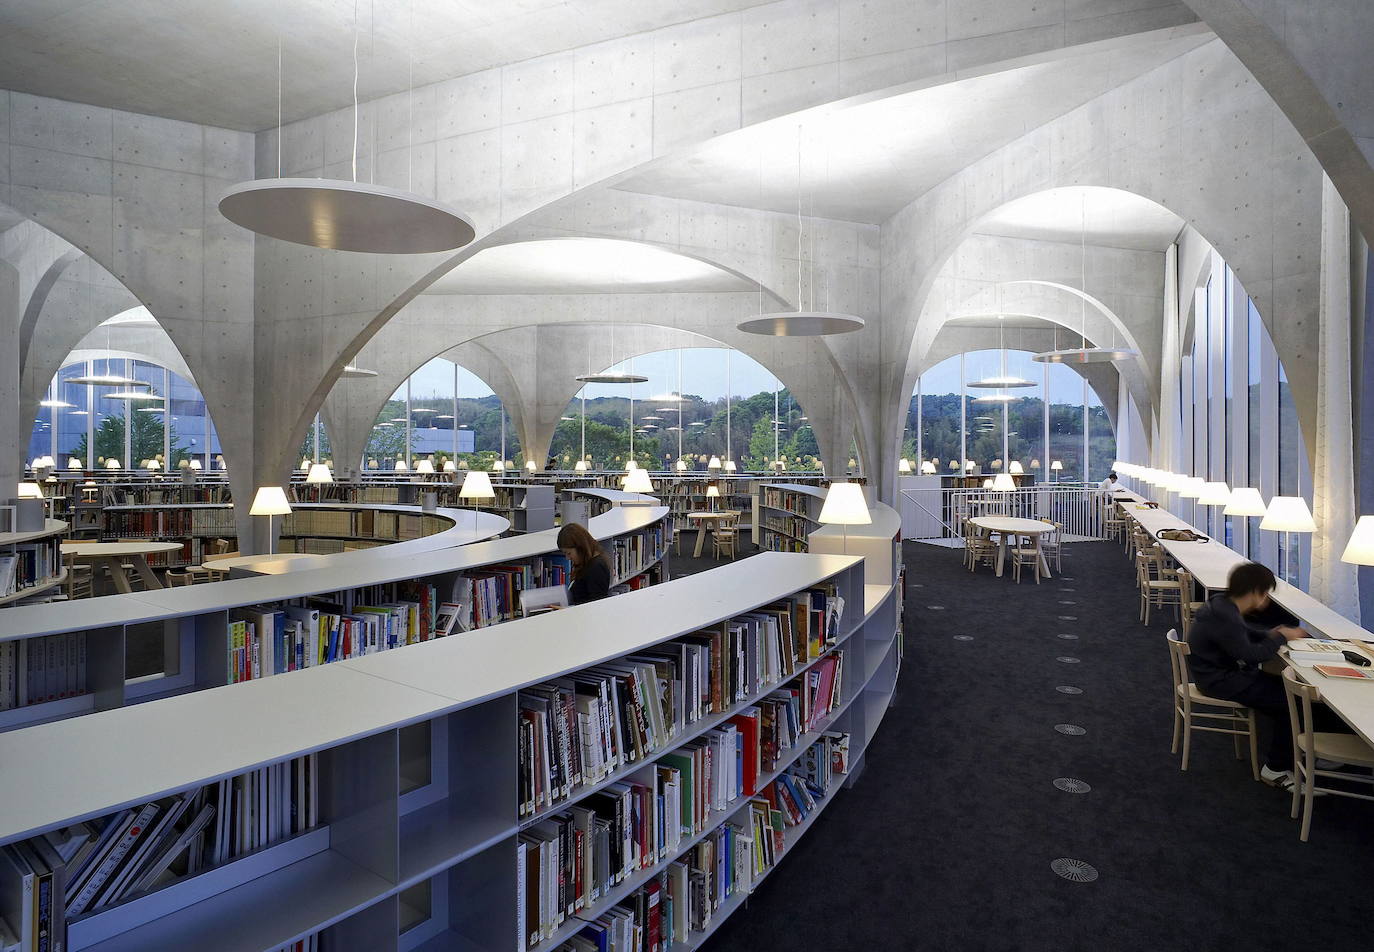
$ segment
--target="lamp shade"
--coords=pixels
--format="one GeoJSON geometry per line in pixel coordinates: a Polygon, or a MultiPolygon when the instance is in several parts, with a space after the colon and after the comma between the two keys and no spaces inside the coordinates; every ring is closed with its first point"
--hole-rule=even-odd
{"type": "Polygon", "coordinates": [[[493,499],[495,495],[488,473],[482,470],[469,470],[465,475],[459,496],[463,499],[493,499]]]}
{"type": "Polygon", "coordinates": [[[632,472],[638,468],[638,465],[636,461],[631,459],[626,462],[625,467],[625,472],[632,472]]]}
{"type": "Polygon", "coordinates": [[[931,475],[936,473],[936,464],[931,461],[922,462],[921,469],[921,473],[925,475],[931,475]]]}
{"type": "Polygon", "coordinates": [[[409,467],[404,459],[397,459],[394,465],[394,471],[399,472],[408,471],[409,467]]]}
{"type": "Polygon", "coordinates": [[[203,469],[203,465],[199,459],[193,459],[189,461],[188,468],[194,471],[200,471],[203,469]]]}
{"type": "Polygon", "coordinates": [[[994,484],[994,480],[990,477],[984,479],[982,486],[983,490],[991,490],[994,484]]]}
{"type": "Polygon", "coordinates": [[[678,472],[683,472],[687,470],[687,465],[686,460],[680,459],[676,462],[675,467],[678,472]]]}
{"type": "Polygon", "coordinates": [[[1341,556],[1342,561],[1359,565],[1374,565],[1374,516],[1361,516],[1357,521],[1346,547],[1341,556]]]}
{"type": "Polygon", "coordinates": [[[1190,498],[1199,499],[1206,484],[1206,480],[1201,477],[1193,476],[1191,477],[1185,477],[1181,482],[1178,492],[1182,498],[1190,498]]]}
{"type": "Polygon", "coordinates": [[[106,459],[105,468],[109,470],[117,470],[122,468],[121,462],[117,458],[113,458],[106,459]]]}
{"type": "Polygon", "coordinates": [[[898,473],[902,475],[907,475],[911,474],[912,470],[910,461],[906,458],[900,458],[898,465],[898,473]]]}
{"type": "Polygon", "coordinates": [[[861,484],[846,482],[836,482],[829,485],[818,519],[821,524],[853,525],[866,525],[872,522],[861,484]]]}
{"type": "Polygon", "coordinates": [[[75,457],[70,457],[68,463],[68,469],[82,469],[82,464],[81,460],[75,457]]]}
{"type": "Polygon", "coordinates": [[[250,516],[268,516],[288,514],[292,511],[283,488],[279,486],[258,487],[250,509],[250,516]]]}
{"type": "Polygon", "coordinates": [[[625,485],[625,491],[641,493],[652,493],[654,488],[647,470],[642,468],[635,468],[628,473],[625,485]]]}
{"type": "Polygon", "coordinates": [[[1295,496],[1275,496],[1271,500],[1260,524],[1261,529],[1276,531],[1307,533],[1316,531],[1316,525],[1304,498],[1295,496]]]}
{"type": "Polygon", "coordinates": [[[431,474],[435,472],[433,464],[429,459],[421,459],[416,463],[415,472],[423,474],[431,474]]]}
{"type": "Polygon", "coordinates": [[[578,460],[574,465],[574,472],[586,472],[588,469],[587,461],[583,460],[578,460]]]}
{"type": "Polygon", "coordinates": [[[992,488],[996,491],[1013,491],[1017,488],[1013,477],[1008,473],[998,473],[994,478],[992,488]]]}
{"type": "Polygon", "coordinates": [[[1050,465],[1050,469],[1053,471],[1062,471],[1063,467],[1062,461],[1057,460],[1053,460],[1050,465]]]}
{"type": "Polygon", "coordinates": [[[299,467],[300,471],[304,472],[308,472],[312,464],[311,460],[307,457],[303,457],[299,467]]]}
{"type": "Polygon", "coordinates": [[[20,482],[18,485],[18,498],[23,499],[40,499],[44,498],[41,488],[37,482],[20,482]]]}
{"type": "Polygon", "coordinates": [[[717,470],[721,469],[721,459],[717,456],[711,456],[707,466],[708,470],[717,470]]]}
{"type": "Polygon", "coordinates": [[[721,495],[718,487],[714,485],[709,485],[706,490],[706,498],[717,498],[721,495]]]}
{"type": "Polygon", "coordinates": [[[1016,460],[1009,462],[1008,471],[1011,475],[1024,475],[1024,469],[1021,463],[1016,460]]]}
{"type": "Polygon", "coordinates": [[[732,459],[727,459],[724,463],[723,467],[725,472],[732,473],[737,472],[737,463],[732,459]]]}
{"type": "Polygon", "coordinates": [[[159,470],[162,468],[162,464],[156,459],[150,459],[145,463],[145,468],[149,470],[159,470]]]}
{"type": "Polygon", "coordinates": [[[1209,481],[1204,483],[1197,497],[1199,505],[1217,505],[1224,506],[1228,505],[1231,497],[1231,491],[1225,482],[1209,481]]]}
{"type": "Polygon", "coordinates": [[[526,471],[531,473],[536,471],[536,463],[532,460],[527,460],[525,467],[526,471]]]}
{"type": "Polygon", "coordinates": [[[965,460],[964,465],[965,471],[970,473],[974,471],[976,467],[975,461],[969,460],[965,460]]]}
{"type": "Polygon", "coordinates": [[[306,484],[319,484],[332,483],[334,480],[330,469],[326,464],[318,463],[311,466],[305,480],[306,484]]]}
{"type": "Polygon", "coordinates": [[[1263,516],[1266,512],[1266,507],[1258,490],[1252,488],[1238,487],[1233,489],[1223,512],[1225,515],[1244,516],[1263,516]]]}

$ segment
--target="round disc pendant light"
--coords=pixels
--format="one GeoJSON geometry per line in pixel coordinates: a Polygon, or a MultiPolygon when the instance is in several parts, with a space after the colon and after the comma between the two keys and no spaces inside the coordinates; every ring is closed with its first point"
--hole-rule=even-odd
{"type": "Polygon", "coordinates": [[[64,383],[76,385],[97,386],[133,387],[151,387],[149,383],[125,376],[116,374],[92,374],[67,378],[64,383]]]}
{"type": "Polygon", "coordinates": [[[380,373],[375,370],[367,369],[349,364],[344,367],[341,373],[341,377],[352,379],[377,377],[380,373]]]}
{"type": "Polygon", "coordinates": [[[1002,389],[1035,387],[1036,383],[1026,379],[1008,375],[1000,375],[985,378],[967,383],[966,387],[981,389],[1002,389]]]}
{"type": "Polygon", "coordinates": [[[588,384],[630,384],[647,382],[649,378],[643,375],[619,372],[607,372],[580,375],[574,378],[577,382],[588,384]]]}
{"type": "Polygon", "coordinates": [[[373,184],[340,180],[300,178],[275,178],[245,182],[232,187],[219,202],[219,210],[228,220],[258,234],[298,244],[334,250],[382,254],[418,254],[447,251],[463,246],[475,239],[475,228],[463,214],[415,193],[373,184]]]}

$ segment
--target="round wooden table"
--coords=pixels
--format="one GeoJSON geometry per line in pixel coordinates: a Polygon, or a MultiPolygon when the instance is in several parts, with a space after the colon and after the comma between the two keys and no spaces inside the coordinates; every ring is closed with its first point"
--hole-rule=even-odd
{"type": "Polygon", "coordinates": [[[90,563],[94,569],[103,566],[108,572],[117,591],[121,593],[131,593],[133,589],[123,566],[126,561],[130,562],[144,582],[145,589],[152,590],[164,588],[163,584],[148,564],[147,556],[181,551],[183,547],[178,543],[147,540],[92,542],[62,542],[61,547],[62,555],[75,561],[90,563]]]}
{"type": "MultiPolygon", "coordinates": [[[[1054,532],[1055,528],[1052,524],[1037,520],[1003,516],[983,516],[967,520],[972,524],[999,535],[999,546],[996,567],[996,575],[1000,577],[1003,573],[1006,552],[1008,547],[1008,538],[1022,535],[1033,536],[1054,532]]],[[[1041,575],[1047,578],[1052,577],[1042,547],[1039,557],[1041,575]]]]}
{"type": "Polygon", "coordinates": [[[736,513],[723,511],[697,511],[685,513],[689,520],[696,519],[699,523],[696,542],[693,553],[694,558],[701,557],[704,541],[709,526],[714,534],[714,524],[733,517],[736,513]]]}

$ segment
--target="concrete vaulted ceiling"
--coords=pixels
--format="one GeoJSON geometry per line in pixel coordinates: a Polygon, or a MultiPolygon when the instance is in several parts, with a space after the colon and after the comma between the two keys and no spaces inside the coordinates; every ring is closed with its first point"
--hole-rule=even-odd
{"type": "Polygon", "coordinates": [[[358,25],[359,95],[365,100],[567,49],[761,5],[762,0],[500,0],[236,0],[190,5],[184,0],[8,0],[0,5],[0,88],[246,131],[260,131],[276,125],[278,114],[278,41],[282,38],[283,111],[286,122],[344,107],[351,101],[355,10],[358,25]]]}
{"type": "Polygon", "coordinates": [[[766,122],[717,138],[701,148],[655,165],[616,184],[621,190],[793,213],[798,209],[798,179],[803,213],[825,218],[877,224],[974,161],[1120,85],[1213,39],[1212,34],[1197,25],[1128,38],[1108,49],[1054,58],[1022,67],[968,77],[848,107],[818,109],[766,122]]]}

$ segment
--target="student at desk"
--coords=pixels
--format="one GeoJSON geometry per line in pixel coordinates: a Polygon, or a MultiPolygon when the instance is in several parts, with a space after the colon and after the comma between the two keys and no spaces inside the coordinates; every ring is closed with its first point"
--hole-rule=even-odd
{"type": "Polygon", "coordinates": [[[1098,487],[1101,492],[1109,496],[1121,488],[1116,472],[1110,472],[1105,479],[1100,482],[1098,487]]]}
{"type": "MultiPolygon", "coordinates": [[[[1268,609],[1276,581],[1271,569],[1256,563],[1244,563],[1231,570],[1226,591],[1212,596],[1206,605],[1197,612],[1188,636],[1190,669],[1198,689],[1209,696],[1234,701],[1265,715],[1273,727],[1261,775],[1264,782],[1291,790],[1293,779],[1293,741],[1282,678],[1258,669],[1262,663],[1276,658],[1282,645],[1308,636],[1302,628],[1288,625],[1264,625],[1253,620],[1268,609]]],[[[1318,730],[1348,732],[1339,718],[1324,708],[1313,708],[1318,730]]]]}
{"type": "Polygon", "coordinates": [[[581,524],[569,523],[560,529],[556,544],[572,565],[572,581],[569,587],[569,605],[576,605],[608,597],[610,593],[611,571],[609,559],[595,538],[581,524]]]}

